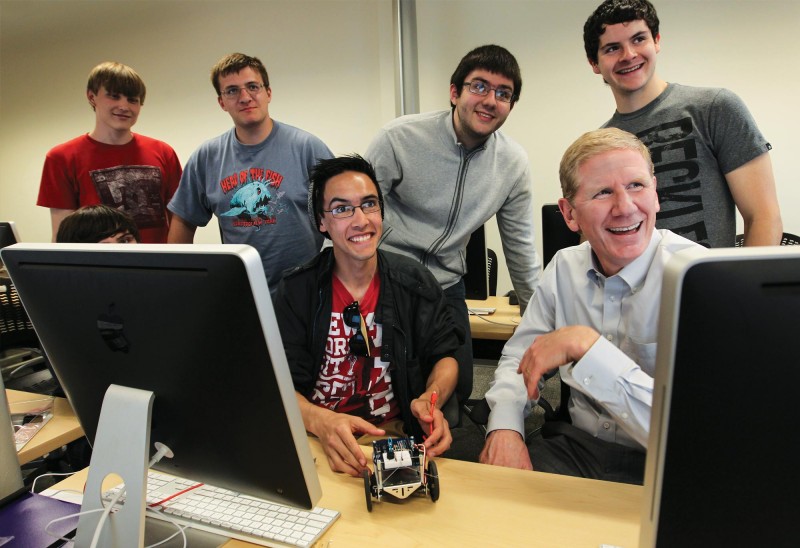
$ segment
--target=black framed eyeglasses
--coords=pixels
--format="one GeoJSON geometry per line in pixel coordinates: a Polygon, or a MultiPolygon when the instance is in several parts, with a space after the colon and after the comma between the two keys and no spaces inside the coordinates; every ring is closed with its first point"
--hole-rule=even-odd
{"type": "Polygon", "coordinates": [[[369,199],[358,205],[343,205],[334,207],[330,210],[323,210],[323,212],[332,214],[331,215],[335,218],[339,219],[352,217],[355,213],[355,208],[360,208],[364,214],[374,213],[380,211],[380,204],[378,200],[369,199]]]}
{"type": "Polygon", "coordinates": [[[494,92],[496,100],[501,102],[510,103],[518,99],[511,89],[504,87],[490,87],[487,82],[480,80],[475,80],[461,84],[468,87],[470,93],[482,96],[487,96],[492,91],[494,92]]]}
{"type": "Polygon", "coordinates": [[[370,357],[373,345],[369,338],[366,327],[366,323],[360,310],[358,301],[355,301],[344,308],[343,314],[343,318],[345,325],[355,330],[354,334],[349,338],[349,343],[350,355],[358,356],[370,357]]]}

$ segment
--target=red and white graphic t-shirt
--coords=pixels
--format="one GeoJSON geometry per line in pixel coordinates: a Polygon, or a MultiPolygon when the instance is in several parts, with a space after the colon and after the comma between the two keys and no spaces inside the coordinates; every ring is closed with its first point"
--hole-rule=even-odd
{"type": "Polygon", "coordinates": [[[382,342],[382,326],[375,322],[375,313],[380,287],[380,280],[377,272],[363,298],[358,305],[367,328],[371,349],[370,358],[350,354],[349,341],[357,330],[345,325],[342,311],[355,300],[337,277],[333,276],[333,299],[329,330],[323,362],[311,399],[313,403],[336,411],[360,417],[374,424],[380,424],[399,416],[399,409],[393,393],[390,363],[381,360],[380,353],[382,342]]]}

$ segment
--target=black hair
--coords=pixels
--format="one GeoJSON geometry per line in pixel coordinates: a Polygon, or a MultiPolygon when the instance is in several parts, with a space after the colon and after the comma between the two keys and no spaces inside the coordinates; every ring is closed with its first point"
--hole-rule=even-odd
{"type": "Polygon", "coordinates": [[[605,31],[606,26],[638,20],[644,20],[654,39],[659,33],[659,20],[654,6],[647,0],[605,0],[592,14],[586,21],[583,34],[585,51],[588,60],[597,64],[600,38],[605,31]]]}
{"type": "Polygon", "coordinates": [[[56,237],[56,243],[96,243],[115,234],[128,231],[139,242],[140,238],[139,230],[131,217],[119,210],[105,205],[92,205],[82,207],[64,218],[60,224],[56,237]]]}
{"type": "Polygon", "coordinates": [[[458,91],[457,96],[461,95],[463,85],[467,76],[474,70],[481,69],[504,76],[513,81],[513,91],[512,106],[519,98],[522,86],[521,71],[516,59],[507,49],[497,45],[485,45],[474,49],[463,57],[451,77],[450,81],[451,85],[455,85],[458,91]]]}
{"type": "MultiPolygon", "coordinates": [[[[326,184],[331,178],[348,171],[366,174],[375,185],[380,207],[381,219],[384,215],[384,204],[382,192],[377,180],[375,170],[371,163],[357,154],[352,154],[333,158],[319,160],[311,170],[308,205],[309,214],[313,221],[315,229],[319,230],[320,224],[324,214],[324,195],[326,184]]],[[[322,232],[324,236],[330,240],[330,235],[326,232],[322,232]]]]}

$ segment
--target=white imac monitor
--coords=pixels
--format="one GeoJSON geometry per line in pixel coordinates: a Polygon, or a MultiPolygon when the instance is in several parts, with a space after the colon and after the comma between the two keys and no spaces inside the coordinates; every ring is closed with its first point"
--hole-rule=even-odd
{"type": "MultiPolygon", "coordinates": [[[[297,403],[260,257],[251,246],[239,245],[20,244],[1,250],[4,261],[55,372],[97,454],[96,433],[104,397],[110,384],[153,392],[150,441],[165,443],[174,453],[174,458],[164,458],[153,468],[269,500],[305,508],[313,508],[322,493],[297,403]]],[[[117,433],[117,445],[134,447],[132,436],[122,427],[117,433]]]]}
{"type": "Polygon", "coordinates": [[[800,476],[798,469],[798,389],[800,382],[800,249],[791,247],[693,250],[679,254],[668,263],[662,294],[652,420],[645,475],[645,486],[640,547],[796,546],[800,537],[800,476]]]}

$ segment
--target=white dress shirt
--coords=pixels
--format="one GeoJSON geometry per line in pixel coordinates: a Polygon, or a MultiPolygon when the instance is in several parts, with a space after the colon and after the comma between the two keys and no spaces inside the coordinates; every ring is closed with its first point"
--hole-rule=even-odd
{"type": "Polygon", "coordinates": [[[549,264],[518,328],[505,346],[492,383],[486,397],[491,409],[487,430],[514,429],[524,437],[524,420],[531,408],[522,376],[516,372],[521,358],[536,337],[566,326],[583,325],[594,328],[601,336],[579,361],[559,367],[561,376],[571,389],[569,408],[573,425],[598,438],[630,447],[646,447],[650,421],[658,323],[664,267],[671,256],[680,250],[699,245],[667,230],[654,230],[647,250],[614,276],[606,277],[600,272],[588,242],[559,251],[549,264]]]}

